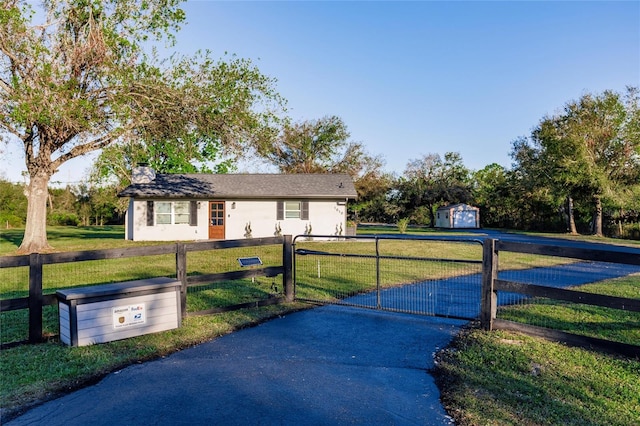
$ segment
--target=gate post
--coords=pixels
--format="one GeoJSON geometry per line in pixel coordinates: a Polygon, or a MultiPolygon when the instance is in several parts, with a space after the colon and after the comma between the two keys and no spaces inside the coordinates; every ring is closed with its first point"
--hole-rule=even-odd
{"type": "Polygon", "coordinates": [[[43,322],[42,318],[43,310],[43,267],[42,260],[39,253],[31,253],[29,257],[29,295],[28,299],[29,317],[29,342],[34,343],[43,342],[43,322]]]}
{"type": "Polygon", "coordinates": [[[480,316],[481,326],[484,330],[491,331],[493,327],[493,321],[496,317],[497,313],[497,295],[494,289],[494,283],[497,278],[498,268],[498,253],[496,250],[496,239],[485,239],[483,243],[483,262],[481,300],[481,309],[480,316]]]}
{"type": "Polygon", "coordinates": [[[285,296],[285,302],[293,302],[295,294],[294,295],[293,273],[293,258],[292,235],[283,235],[283,252],[282,256],[283,266],[283,285],[285,296]]]}
{"type": "Polygon", "coordinates": [[[181,315],[184,320],[187,314],[187,306],[186,308],[187,300],[187,255],[186,244],[182,243],[176,243],[176,279],[181,282],[180,300],[181,306],[181,315]]]}
{"type": "Polygon", "coordinates": [[[376,261],[376,309],[381,309],[381,291],[380,270],[380,258],[379,243],[379,239],[376,235],[375,241],[376,261]]]}

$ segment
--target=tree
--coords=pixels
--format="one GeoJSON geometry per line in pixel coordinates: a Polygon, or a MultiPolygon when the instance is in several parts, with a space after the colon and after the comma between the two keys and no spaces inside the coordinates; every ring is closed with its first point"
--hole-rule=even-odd
{"type": "MultiPolygon", "coordinates": [[[[565,199],[568,194],[561,188],[554,186],[551,177],[552,163],[546,161],[541,155],[541,151],[531,144],[531,138],[521,137],[514,141],[511,156],[514,160],[513,168],[508,175],[507,181],[510,199],[515,202],[518,211],[517,216],[512,217],[513,227],[520,229],[551,230],[557,226],[553,221],[553,215],[561,201],[565,199]]],[[[562,223],[569,223],[567,220],[562,223]]]]}
{"type": "Polygon", "coordinates": [[[0,227],[18,227],[23,226],[26,218],[26,200],[23,195],[24,189],[24,185],[20,184],[15,184],[0,178],[0,227]]]}
{"type": "Polygon", "coordinates": [[[316,120],[312,120],[295,123],[285,123],[280,134],[275,143],[261,147],[258,153],[284,173],[315,173],[346,172],[356,164],[364,151],[361,144],[347,142],[350,136],[346,125],[340,117],[334,116],[329,116],[316,120]]]}
{"type": "Polygon", "coordinates": [[[455,152],[446,152],[443,159],[439,154],[428,154],[416,159],[410,160],[403,175],[398,184],[398,195],[400,204],[405,208],[404,216],[408,217],[417,213],[422,209],[426,210],[429,226],[435,226],[435,211],[440,204],[460,202],[468,202],[471,197],[471,191],[469,171],[464,165],[460,154],[455,152]]]}
{"type": "Polygon", "coordinates": [[[389,204],[388,195],[392,188],[393,182],[393,177],[389,174],[384,172],[382,168],[384,164],[382,160],[378,157],[372,157],[362,152],[358,166],[351,167],[346,171],[353,177],[355,187],[359,198],[353,203],[349,203],[348,207],[348,211],[350,218],[357,222],[365,221],[374,222],[389,222],[395,211],[395,207],[389,204]]]}
{"type": "Polygon", "coordinates": [[[359,222],[359,213],[375,200],[383,197],[390,185],[390,178],[382,170],[384,163],[381,157],[368,154],[361,143],[348,141],[350,135],[346,125],[339,116],[327,116],[320,119],[293,123],[285,123],[280,134],[275,143],[261,146],[257,153],[284,173],[345,173],[350,175],[354,182],[358,195],[358,203],[349,206],[349,216],[359,222]]]}
{"type": "Polygon", "coordinates": [[[185,18],[177,0],[51,0],[43,2],[36,14],[29,1],[5,0],[0,7],[0,131],[18,138],[24,146],[29,182],[27,190],[28,208],[25,234],[19,252],[45,251],[48,247],[46,235],[46,202],[48,181],[62,163],[120,141],[140,139],[174,149],[179,146],[187,152],[196,146],[208,155],[207,144],[233,149],[244,143],[266,144],[265,140],[274,137],[275,110],[283,104],[273,89],[273,81],[262,75],[248,60],[213,61],[208,53],[201,53],[192,58],[173,56],[163,62],[143,50],[143,43],[173,40],[172,32],[178,30],[185,18]]]}
{"type": "Polygon", "coordinates": [[[541,185],[547,185],[552,190],[566,199],[570,231],[575,233],[575,221],[573,217],[573,206],[576,199],[588,200],[593,206],[592,232],[596,235],[603,235],[603,202],[615,207],[625,202],[625,194],[630,186],[637,185],[640,178],[640,143],[638,93],[637,88],[628,88],[624,96],[609,90],[599,95],[586,94],[577,101],[567,102],[562,113],[551,117],[545,117],[533,131],[530,140],[520,141],[514,150],[519,166],[533,176],[537,176],[541,185]]]}
{"type": "Polygon", "coordinates": [[[473,173],[472,177],[473,185],[473,198],[474,202],[481,210],[481,215],[484,226],[489,227],[507,227],[510,222],[510,217],[513,211],[509,188],[509,173],[503,166],[493,163],[473,173]]]}

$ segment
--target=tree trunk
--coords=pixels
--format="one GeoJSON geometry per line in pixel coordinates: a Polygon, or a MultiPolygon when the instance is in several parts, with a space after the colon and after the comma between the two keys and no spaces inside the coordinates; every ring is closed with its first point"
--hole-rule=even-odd
{"type": "Polygon", "coordinates": [[[618,236],[619,238],[623,238],[623,222],[624,210],[621,208],[620,210],[618,224],[618,236]]]}
{"type": "Polygon", "coordinates": [[[47,241],[46,224],[46,218],[48,194],[48,184],[50,176],[41,173],[31,176],[26,195],[28,200],[26,225],[23,240],[17,252],[24,254],[52,250],[47,241]]]}
{"type": "Polygon", "coordinates": [[[435,220],[434,205],[430,204],[427,204],[428,208],[430,222],[429,226],[430,228],[434,228],[435,226],[435,220]]]}
{"type": "Polygon", "coordinates": [[[568,229],[570,233],[570,234],[575,235],[577,234],[576,223],[575,225],[574,209],[573,200],[571,196],[567,196],[567,202],[568,224],[568,229]]]}
{"type": "Polygon", "coordinates": [[[603,219],[602,204],[600,196],[595,196],[595,212],[593,224],[594,226],[594,230],[593,234],[597,236],[603,236],[603,229],[602,231],[603,219]]]}

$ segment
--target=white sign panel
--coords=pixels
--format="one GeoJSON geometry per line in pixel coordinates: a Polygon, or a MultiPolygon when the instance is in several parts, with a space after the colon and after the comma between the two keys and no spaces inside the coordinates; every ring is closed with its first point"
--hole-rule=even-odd
{"type": "Polygon", "coordinates": [[[146,323],[146,311],[144,302],[133,305],[116,307],[113,308],[113,325],[114,329],[118,329],[146,323]]]}

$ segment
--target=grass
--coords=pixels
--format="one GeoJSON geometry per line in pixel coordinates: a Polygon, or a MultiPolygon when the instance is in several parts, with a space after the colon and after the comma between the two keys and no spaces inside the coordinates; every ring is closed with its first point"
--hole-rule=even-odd
{"type": "MultiPolygon", "coordinates": [[[[492,425],[497,424],[532,425],[562,424],[599,425],[628,425],[640,423],[640,361],[617,358],[548,342],[514,333],[500,332],[486,333],[469,327],[451,346],[438,354],[436,374],[443,401],[449,412],[460,425],[492,425]]],[[[205,316],[187,317],[180,329],[104,344],[77,348],[65,347],[54,341],[37,345],[19,346],[0,352],[0,404],[3,421],[33,404],[94,382],[108,373],[133,363],[154,359],[291,311],[305,308],[303,304],[285,304],[205,316]]],[[[176,273],[173,256],[154,256],[146,258],[83,262],[81,268],[64,265],[45,265],[46,288],[51,292],[64,281],[59,277],[73,275],[72,284],[83,285],[129,279],[152,272],[154,276],[176,273]]],[[[373,260],[338,257],[300,256],[299,278],[309,284],[308,291],[323,297],[327,295],[327,282],[342,291],[364,291],[375,278],[373,260]],[[341,274],[326,275],[333,268],[341,268],[341,274]],[[319,258],[321,279],[317,279],[319,258]],[[325,264],[329,259],[336,264],[325,264]]],[[[253,284],[251,280],[190,288],[188,306],[190,311],[244,301],[248,298],[266,297],[274,291],[272,279],[262,279],[253,284]]],[[[97,228],[53,228],[49,230],[50,241],[58,251],[135,246],[149,244],[124,241],[122,227],[97,228]]],[[[380,241],[380,254],[441,258],[445,252],[449,258],[480,260],[480,245],[425,242],[380,241]]],[[[468,272],[463,266],[444,262],[427,262],[438,267],[427,270],[412,261],[390,261],[383,261],[381,277],[386,286],[421,279],[425,276],[442,277],[468,272]],[[406,264],[401,269],[394,262],[406,264]]],[[[236,269],[236,258],[257,253],[233,249],[220,256],[205,252],[189,253],[188,266],[190,275],[210,273],[236,269]]],[[[349,243],[300,241],[297,247],[320,251],[371,255],[375,253],[375,243],[359,241],[349,243]]],[[[507,253],[500,257],[501,269],[527,268],[565,263],[567,259],[507,253]]],[[[627,297],[639,297],[636,277],[581,287],[581,289],[627,297]]],[[[25,268],[10,268],[13,272],[0,271],[0,299],[24,293],[25,268]]],[[[18,246],[22,230],[3,231],[0,235],[0,255],[12,255],[18,246]]],[[[280,261],[278,248],[266,247],[259,254],[266,265],[278,265],[280,261]]],[[[24,319],[3,315],[2,333],[25,333],[6,323],[24,323],[24,319]]],[[[50,334],[57,333],[57,309],[52,307],[44,310],[50,334]]],[[[636,335],[621,333],[620,341],[637,340],[636,335]]],[[[513,308],[524,312],[538,305],[513,308]]],[[[569,312],[562,315],[569,317],[576,314],[569,312]]],[[[550,310],[565,308],[555,305],[550,310]]]]}
{"type": "MultiPolygon", "coordinates": [[[[52,244],[55,251],[70,251],[93,250],[98,247],[102,249],[141,246],[159,244],[164,243],[152,242],[133,242],[124,239],[124,227],[120,225],[113,226],[91,227],[65,227],[59,226],[47,227],[47,233],[50,244],[52,244]]],[[[8,255],[15,254],[22,240],[24,229],[14,228],[0,230],[0,255],[8,255]]]]}
{"type": "MultiPolygon", "coordinates": [[[[615,309],[547,299],[533,299],[522,305],[509,306],[499,308],[498,314],[499,318],[542,327],[593,337],[625,343],[635,343],[640,342],[640,313],[631,311],[622,311],[615,309]]],[[[640,299],[640,275],[636,274],[626,277],[575,287],[576,290],[590,293],[634,299],[640,299]]]]}
{"type": "MultiPolygon", "coordinates": [[[[438,354],[435,372],[443,397],[444,404],[459,425],[640,425],[640,359],[626,359],[569,347],[516,333],[503,331],[485,332],[470,327],[455,339],[452,345],[438,354]]],[[[636,345],[640,340],[640,315],[636,313],[556,301],[534,300],[527,304],[500,308],[498,317],[505,319],[636,345]]],[[[580,286],[580,291],[630,298],[640,298],[640,275],[632,276],[580,286]]]]}
{"type": "Polygon", "coordinates": [[[438,354],[435,373],[445,407],[459,425],[640,425],[640,361],[613,357],[542,340],[515,333],[498,331],[488,333],[475,329],[468,329],[457,337],[451,346],[438,354]]]}

